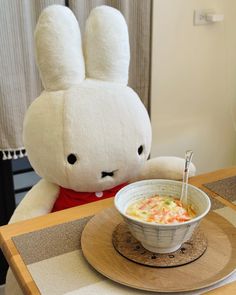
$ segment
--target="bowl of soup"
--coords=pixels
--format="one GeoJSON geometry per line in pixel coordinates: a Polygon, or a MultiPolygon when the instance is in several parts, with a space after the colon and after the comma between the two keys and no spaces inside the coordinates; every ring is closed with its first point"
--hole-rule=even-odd
{"type": "Polygon", "coordinates": [[[204,217],[209,212],[211,205],[210,199],[205,192],[192,185],[188,184],[188,200],[187,205],[181,203],[180,199],[182,187],[182,182],[178,181],[157,179],[140,181],[130,184],[121,189],[116,195],[114,201],[115,206],[125,221],[132,235],[142,244],[145,249],[155,253],[170,253],[179,249],[183,243],[190,239],[194,231],[204,217]]]}

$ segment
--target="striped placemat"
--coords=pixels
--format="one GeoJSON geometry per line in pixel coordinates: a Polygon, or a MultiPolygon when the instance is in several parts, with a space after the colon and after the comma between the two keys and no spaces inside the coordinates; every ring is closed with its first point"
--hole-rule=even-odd
{"type": "Polygon", "coordinates": [[[236,176],[231,177],[227,178],[218,181],[210,182],[212,183],[207,183],[202,186],[204,186],[213,192],[219,195],[229,201],[232,202],[236,201],[236,176]]]}
{"type": "MultiPolygon", "coordinates": [[[[21,255],[42,295],[60,295],[64,294],[71,295],[86,295],[99,294],[106,295],[110,294],[115,295],[128,295],[133,294],[144,295],[169,294],[167,293],[159,293],[147,292],[130,288],[114,282],[106,278],[94,270],[87,262],[83,256],[80,241],[81,234],[84,227],[91,217],[85,218],[25,234],[13,238],[13,241],[21,255]]],[[[222,206],[214,211],[227,219],[236,226],[236,215],[234,209],[222,206]]],[[[210,287],[199,291],[191,292],[181,292],[181,294],[199,294],[223,285],[232,281],[236,280],[236,272],[223,281],[210,287]]]]}

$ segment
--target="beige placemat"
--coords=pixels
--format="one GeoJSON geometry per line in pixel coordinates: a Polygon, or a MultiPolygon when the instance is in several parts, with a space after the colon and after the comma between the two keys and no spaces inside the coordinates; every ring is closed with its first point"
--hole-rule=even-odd
{"type": "MultiPolygon", "coordinates": [[[[84,258],[81,250],[80,239],[82,231],[85,225],[91,217],[85,218],[55,226],[45,229],[15,237],[13,241],[24,260],[32,276],[42,295],[60,295],[64,294],[71,295],[92,295],[96,294],[109,295],[126,295],[131,294],[146,295],[163,294],[161,293],[147,292],[134,289],[124,286],[109,280],[94,270],[87,262],[84,258]]],[[[201,294],[206,291],[210,290],[236,280],[236,272],[223,281],[208,288],[191,292],[173,293],[176,294],[201,294]]],[[[230,208],[223,207],[214,211],[226,218],[236,226],[236,213],[230,208]]]]}
{"type": "Polygon", "coordinates": [[[236,201],[236,176],[231,177],[227,178],[221,180],[209,183],[204,184],[205,187],[216,193],[222,197],[226,199],[231,202],[236,201]]]}
{"type": "Polygon", "coordinates": [[[41,261],[47,259],[80,249],[81,249],[81,245],[80,240],[83,229],[86,224],[92,216],[84,218],[58,225],[54,226],[41,230],[33,232],[20,235],[13,238],[13,241],[26,265],[41,261]]]}

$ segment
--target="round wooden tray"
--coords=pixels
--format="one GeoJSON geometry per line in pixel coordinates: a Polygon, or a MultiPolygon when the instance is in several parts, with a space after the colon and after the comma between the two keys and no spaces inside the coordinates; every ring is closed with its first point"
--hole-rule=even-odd
{"type": "Polygon", "coordinates": [[[200,228],[208,238],[208,246],[206,251],[200,258],[193,262],[182,266],[170,268],[155,268],[138,264],[127,259],[118,253],[114,248],[112,242],[112,233],[116,227],[122,220],[115,208],[108,208],[93,217],[84,228],[81,239],[82,250],[87,261],[99,272],[112,280],[124,285],[143,290],[159,292],[180,292],[200,289],[209,286],[218,282],[229,276],[236,269],[236,228],[224,218],[212,211],[201,221],[200,228]]]}

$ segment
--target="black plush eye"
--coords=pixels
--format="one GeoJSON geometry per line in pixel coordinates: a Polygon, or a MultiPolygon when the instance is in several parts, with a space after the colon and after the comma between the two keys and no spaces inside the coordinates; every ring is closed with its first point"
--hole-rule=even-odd
{"type": "Polygon", "coordinates": [[[141,155],[142,154],[144,149],[142,144],[141,146],[139,146],[138,150],[138,154],[141,155]]]}
{"type": "Polygon", "coordinates": [[[67,156],[67,160],[69,164],[73,165],[77,160],[77,158],[75,154],[70,154],[67,156]]]}

